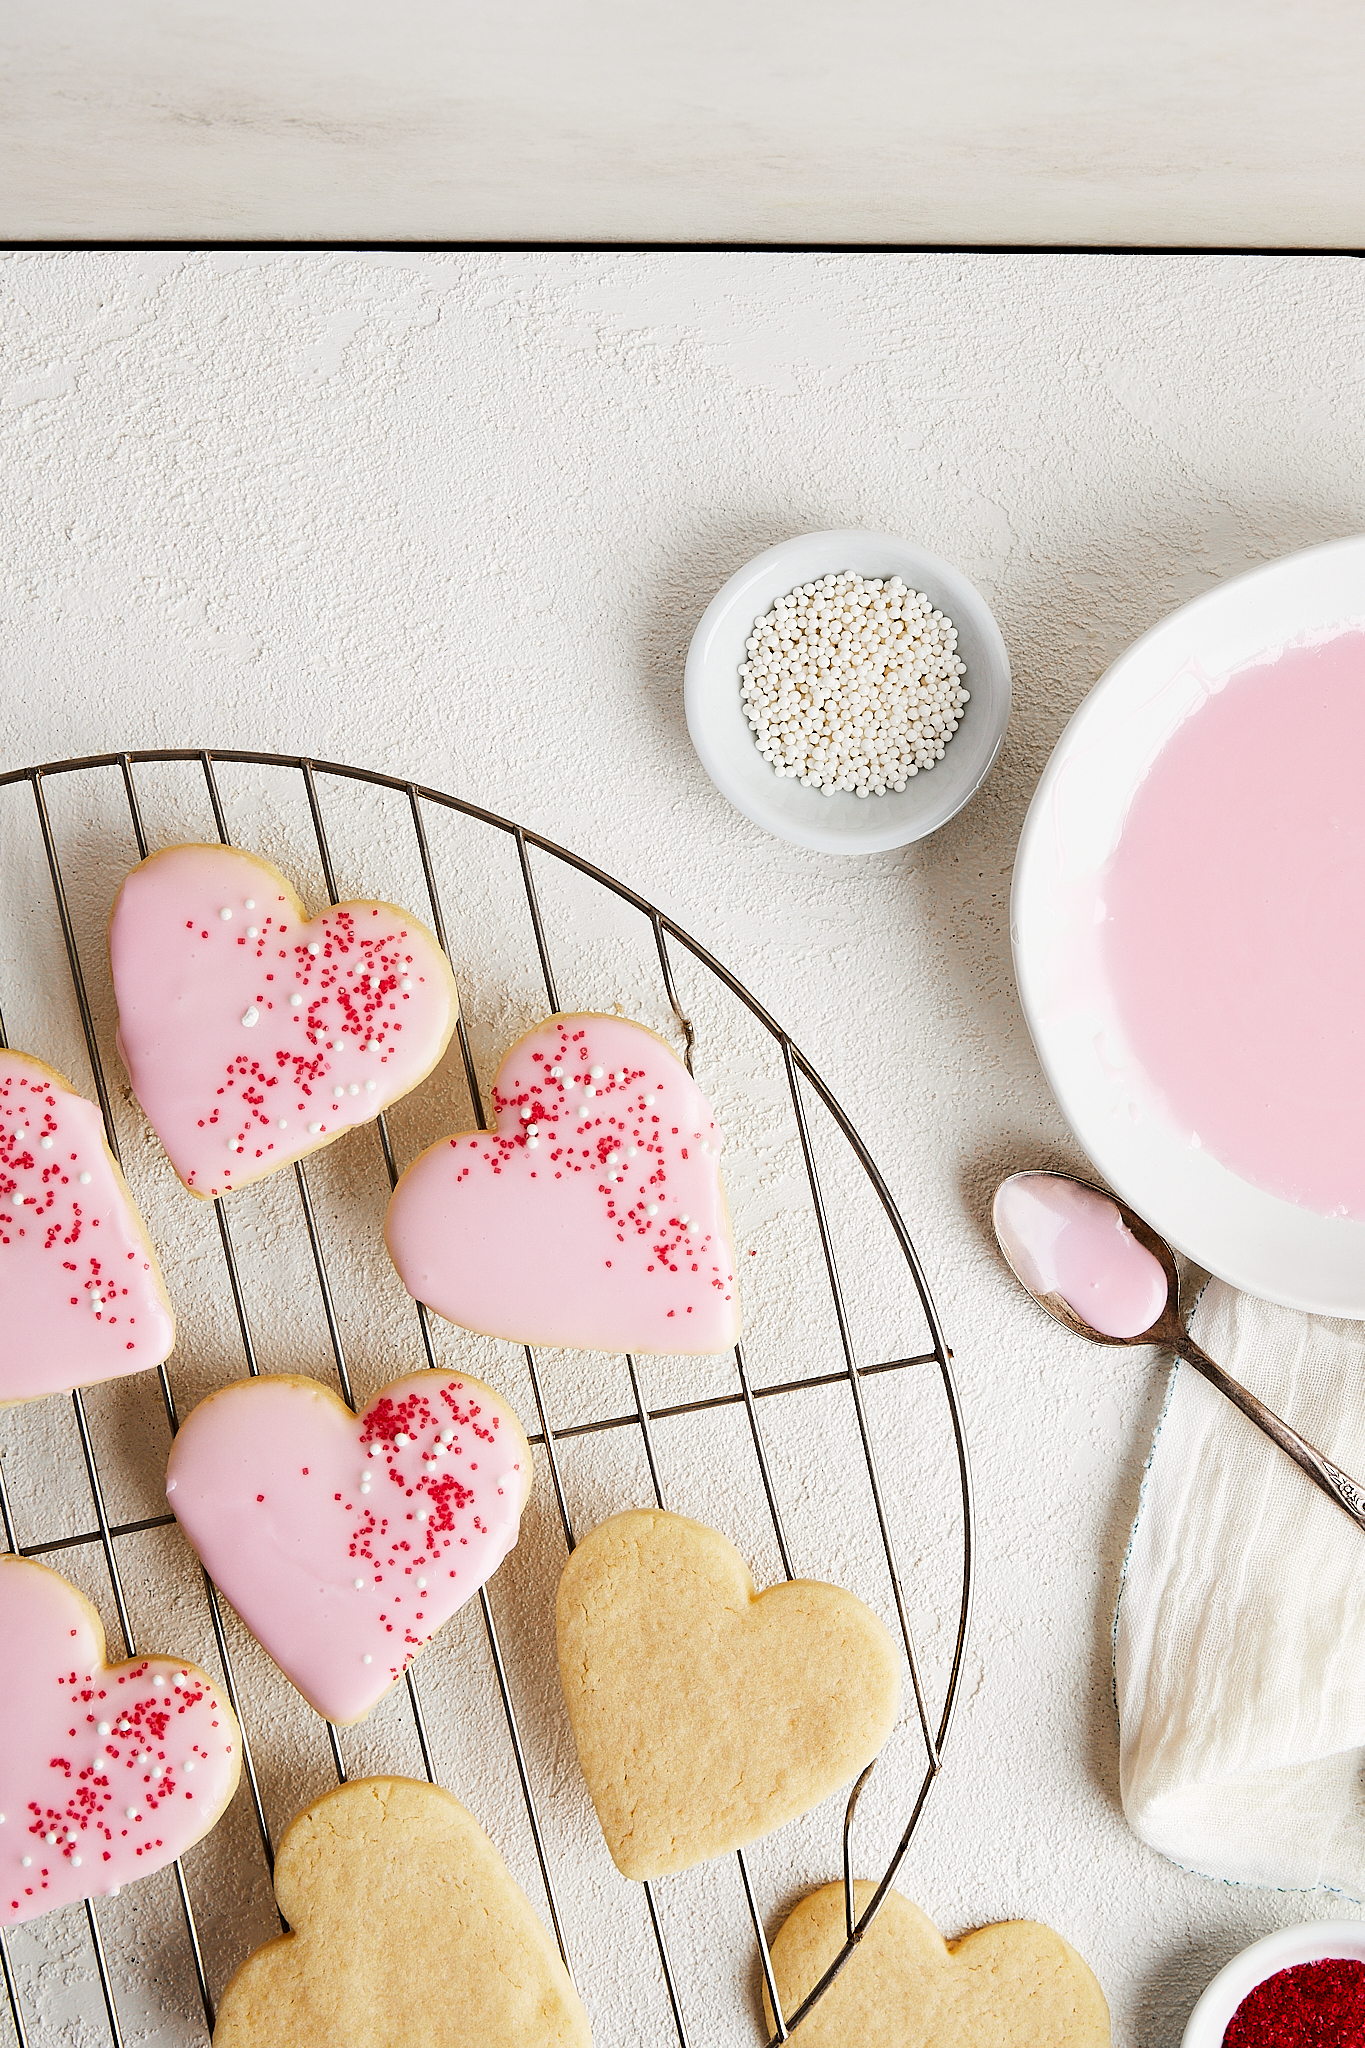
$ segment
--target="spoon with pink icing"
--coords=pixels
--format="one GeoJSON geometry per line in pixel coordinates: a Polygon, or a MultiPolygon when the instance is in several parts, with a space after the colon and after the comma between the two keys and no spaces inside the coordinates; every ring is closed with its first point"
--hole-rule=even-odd
{"type": "Polygon", "coordinates": [[[1179,1312],[1179,1282],[1171,1247],[1124,1203],[1094,1185],[1049,1171],[1026,1171],[1009,1176],[996,1191],[992,1220],[1004,1257],[1023,1286],[1044,1309],[1076,1333],[1101,1343],[1123,1345],[1156,1344],[1171,1351],[1201,1374],[1282,1449],[1365,1530],[1365,1491],[1213,1360],[1190,1337],[1179,1312]]]}

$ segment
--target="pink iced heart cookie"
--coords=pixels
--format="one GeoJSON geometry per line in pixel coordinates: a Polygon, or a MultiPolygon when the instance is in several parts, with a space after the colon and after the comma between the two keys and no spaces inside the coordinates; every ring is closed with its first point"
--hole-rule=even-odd
{"type": "Polygon", "coordinates": [[[708,1354],[734,1345],[740,1328],[732,1242],[719,1173],[720,1139],[707,1101],[680,1061],[653,1031],[622,1018],[587,1013],[555,1015],[515,1044],[500,1064],[494,1087],[495,1130],[459,1133],[429,1149],[401,1176],[385,1222],[389,1252],[409,1293],[464,1328],[530,1344],[621,1352],[708,1354]]]}
{"type": "Polygon", "coordinates": [[[25,1559],[0,1558],[0,1640],[4,1644],[7,1687],[0,1752],[0,1925],[27,1921],[66,1903],[108,1893],[171,1862],[209,1832],[234,1794],[240,1770],[240,1737],[233,1715],[205,1673],[181,1659],[141,1656],[115,1667],[105,1664],[105,1636],[98,1614],[79,1592],[55,1573],[25,1559]]]}
{"type": "Polygon", "coordinates": [[[0,1404],[22,1401],[151,1368],[168,1357],[174,1342],[174,1319],[154,1253],[120,1170],[106,1144],[100,1111],[42,1062],[15,1051],[0,1051],[0,1404]]]}
{"type": "Polygon", "coordinates": [[[516,1414],[492,1389],[473,1379],[425,1370],[389,1385],[358,1415],[312,1380],[282,1374],[235,1382],[199,1403],[178,1432],[167,1467],[168,1502],[208,1573],[288,1678],[319,1713],[340,1726],[362,1720],[436,1631],[492,1574],[515,1543],[531,1476],[530,1450],[516,1414]]]}
{"type": "Polygon", "coordinates": [[[437,1064],[455,1027],[457,1000],[453,977],[436,938],[406,912],[386,903],[347,902],[307,922],[303,904],[285,878],[261,859],[222,846],[186,845],[155,854],[130,873],[119,891],[110,923],[109,952],[119,1015],[118,1046],[136,1095],[182,1182],[197,1196],[216,1197],[319,1149],[409,1092],[437,1064]]]}

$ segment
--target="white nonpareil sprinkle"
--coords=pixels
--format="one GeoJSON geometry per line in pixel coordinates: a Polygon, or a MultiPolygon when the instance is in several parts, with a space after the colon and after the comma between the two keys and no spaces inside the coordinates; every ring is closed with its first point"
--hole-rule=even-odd
{"type": "Polygon", "coordinates": [[[957,628],[924,594],[912,591],[898,578],[869,580],[851,571],[797,587],[754,623],[740,671],[745,712],[759,748],[778,776],[795,778],[830,795],[846,790],[865,797],[903,789],[908,779],[936,765],[957,728],[970,694],[959,685],[966,667],[957,654],[957,628]]]}

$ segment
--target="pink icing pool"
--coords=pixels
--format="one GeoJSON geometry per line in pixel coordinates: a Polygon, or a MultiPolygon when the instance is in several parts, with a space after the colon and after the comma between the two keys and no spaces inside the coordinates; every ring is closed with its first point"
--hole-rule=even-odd
{"type": "Polygon", "coordinates": [[[148,1369],[168,1357],[174,1342],[174,1318],[155,1258],[121,1173],[106,1146],[100,1111],[42,1062],[12,1050],[0,1051],[0,1403],[26,1400],[148,1369]]]}
{"type": "Polygon", "coordinates": [[[1037,1295],[1057,1294],[1096,1331],[1115,1338],[1135,1337],[1150,1328],[1166,1305],[1169,1284],[1159,1260],[1129,1231],[1115,1202],[1096,1190],[1053,1173],[1024,1173],[1009,1178],[997,1192],[993,1218],[999,1239],[1020,1279],[1037,1295]]]}
{"type": "Polygon", "coordinates": [[[259,1641],[318,1712],[342,1726],[363,1719],[437,1630],[490,1577],[515,1543],[531,1477],[529,1448],[515,1413],[491,1388],[463,1376],[424,1371],[384,1387],[357,1417],[325,1388],[297,1375],[273,1374],[232,1382],[197,1405],[174,1438],[167,1469],[166,1497],[206,1569],[259,1641]]]}
{"type": "Polygon", "coordinates": [[[394,1265],[412,1296],[464,1328],[527,1344],[614,1352],[700,1355],[729,1349],[740,1335],[733,1246],[720,1178],[721,1139],[708,1104],[682,1062],[654,1032],[623,1017],[561,1012],[513,1044],[499,1066],[494,1086],[495,1130],[461,1132],[427,1149],[403,1174],[392,1197],[384,1231],[394,1265]]]}
{"type": "Polygon", "coordinates": [[[0,1771],[0,1926],[20,1924],[70,1902],[108,1893],[171,1862],[208,1833],[232,1796],[240,1770],[240,1739],[235,1719],[203,1671],[178,1659],[144,1655],[110,1667],[100,1617],[79,1592],[57,1574],[31,1560],[0,1558],[0,1640],[4,1644],[6,1692],[0,1771]]]}
{"type": "Polygon", "coordinates": [[[1177,728],[1136,791],[1103,887],[1102,964],[1132,1054],[1161,1098],[1164,1114],[1186,1137],[1250,1184],[1320,1215],[1365,1219],[1365,680],[1365,632],[1351,629],[1315,645],[1293,647],[1235,673],[1177,728]]]}

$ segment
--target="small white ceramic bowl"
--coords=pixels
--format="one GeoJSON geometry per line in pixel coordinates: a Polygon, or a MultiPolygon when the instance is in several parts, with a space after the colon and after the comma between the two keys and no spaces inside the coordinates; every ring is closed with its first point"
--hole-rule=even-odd
{"type": "Polygon", "coordinates": [[[1226,2028],[1239,2006],[1259,1983],[1281,1971],[1302,1964],[1337,1958],[1365,1962],[1365,1921],[1328,1921],[1295,1926],[1270,1934],[1239,1953],[1214,1978],[1194,2008],[1182,2037],[1182,2048],[1221,2048],[1226,2028]]]}
{"type": "Polygon", "coordinates": [[[922,838],[952,818],[979,788],[997,757],[1008,721],[1011,689],[1009,660],[999,629],[982,596],[956,568],[910,541],[857,528],[805,534],[762,552],[728,580],[703,614],[688,651],[684,689],[687,723],[696,751],[715,785],[748,819],[787,841],[820,851],[856,855],[885,850],[922,838]],[[843,791],[831,797],[792,778],[779,778],[759,751],[743,709],[739,671],[755,620],[795,586],[847,569],[869,578],[899,576],[955,623],[970,701],[942,761],[910,780],[904,790],[864,799],[843,791]]]}

